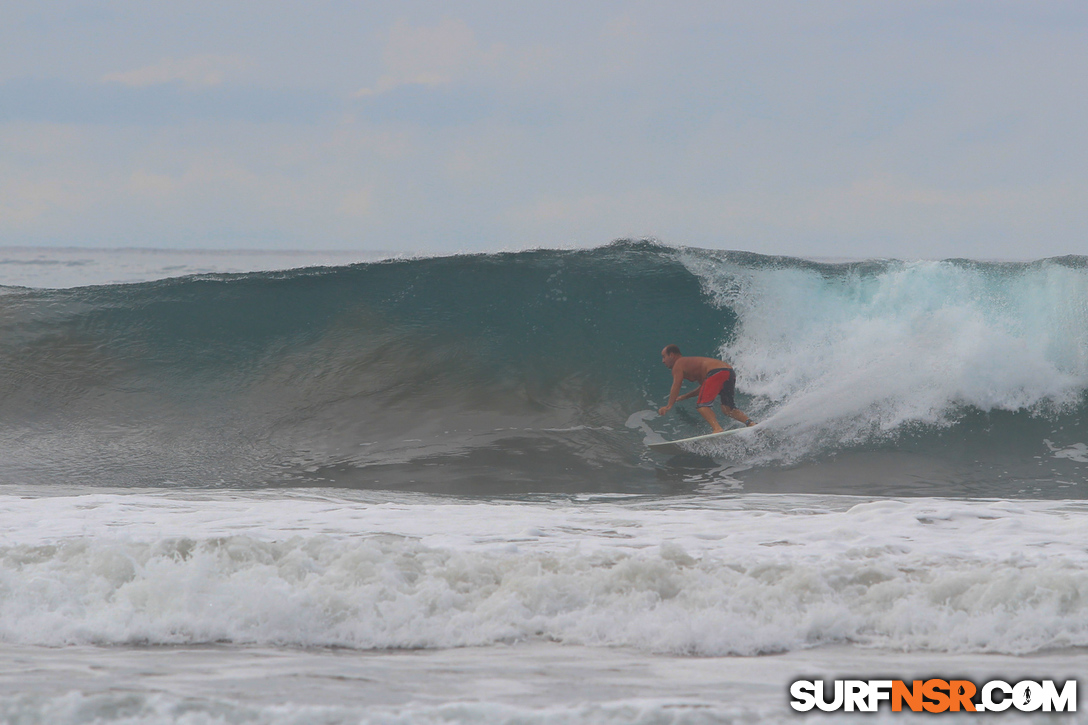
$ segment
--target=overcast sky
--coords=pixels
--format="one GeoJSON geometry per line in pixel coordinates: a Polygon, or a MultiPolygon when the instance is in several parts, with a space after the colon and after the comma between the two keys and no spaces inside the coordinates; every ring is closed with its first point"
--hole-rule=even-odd
{"type": "Polygon", "coordinates": [[[670,244],[808,256],[1033,258],[1088,251],[1088,4],[1081,2],[902,2],[385,2],[189,0],[182,2],[0,0],[0,245],[445,251],[600,245],[620,237],[654,237],[670,244]]]}

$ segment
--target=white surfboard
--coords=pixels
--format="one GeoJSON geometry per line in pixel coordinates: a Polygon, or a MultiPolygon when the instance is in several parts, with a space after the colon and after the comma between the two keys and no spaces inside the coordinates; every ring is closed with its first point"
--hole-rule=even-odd
{"type": "Polygon", "coordinates": [[[683,448],[681,444],[688,444],[714,440],[724,437],[760,428],[758,423],[752,426],[742,426],[718,432],[701,435],[673,441],[667,441],[651,442],[647,443],[648,447],[655,452],[676,454],[690,452],[688,449],[683,448]]]}

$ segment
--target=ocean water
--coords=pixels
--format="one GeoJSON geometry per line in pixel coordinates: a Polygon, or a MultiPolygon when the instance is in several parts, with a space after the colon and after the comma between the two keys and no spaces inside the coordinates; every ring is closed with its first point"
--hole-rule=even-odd
{"type": "MultiPolygon", "coordinates": [[[[787,688],[794,679],[1085,679],[1088,653],[1088,258],[1072,257],[1023,262],[865,260],[835,263],[621,241],[599,249],[417,257],[0,249],[0,723],[706,723],[960,720],[990,716],[792,712],[787,688]],[[659,418],[671,381],[658,352],[667,343],[732,362],[738,371],[738,403],[762,428],[670,457],[648,452],[646,438],[697,435],[706,426],[688,402],[659,418]]],[[[1008,713],[1002,722],[1088,722],[1083,713],[1008,713]]]]}

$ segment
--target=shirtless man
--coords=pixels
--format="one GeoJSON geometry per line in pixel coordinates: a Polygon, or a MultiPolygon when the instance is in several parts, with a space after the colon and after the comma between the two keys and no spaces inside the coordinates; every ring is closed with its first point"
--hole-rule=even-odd
{"type": "Polygon", "coordinates": [[[669,345],[662,350],[662,362],[673,372],[673,381],[668,404],[659,409],[659,415],[665,415],[676,402],[699,395],[696,408],[709,424],[714,432],[722,432],[712,407],[715,398],[720,394],[721,406],[724,414],[748,426],[754,425],[753,421],[743,412],[735,407],[734,398],[736,375],[731,365],[716,359],[704,357],[683,357],[677,345],[669,345]],[[679,397],[679,392],[684,379],[701,384],[699,388],[679,397]]]}

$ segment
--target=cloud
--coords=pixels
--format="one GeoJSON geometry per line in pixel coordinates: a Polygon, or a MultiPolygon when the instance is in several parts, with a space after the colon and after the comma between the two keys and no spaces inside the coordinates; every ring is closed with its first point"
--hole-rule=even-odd
{"type": "Polygon", "coordinates": [[[297,246],[300,240],[317,239],[327,246],[351,245],[385,219],[383,190],[390,188],[409,148],[390,159],[383,155],[397,138],[348,125],[336,127],[259,127],[246,124],[246,134],[224,138],[216,127],[204,124],[179,128],[155,128],[21,124],[0,126],[0,236],[7,245],[60,243],[119,246],[297,246]]]}
{"type": "Polygon", "coordinates": [[[181,185],[178,179],[168,175],[150,172],[145,169],[137,169],[132,172],[126,186],[128,191],[135,196],[150,200],[164,200],[176,194],[181,185]]]}
{"type": "Polygon", "coordinates": [[[611,38],[626,42],[642,42],[647,41],[651,38],[629,12],[607,20],[603,33],[604,38],[611,38]]]}
{"type": "Polygon", "coordinates": [[[420,85],[403,85],[380,95],[361,99],[356,112],[359,119],[373,123],[392,125],[411,123],[434,128],[466,126],[479,122],[494,112],[495,102],[490,96],[470,88],[426,88],[420,85]]]}
{"type": "Polygon", "coordinates": [[[916,254],[933,257],[948,256],[947,240],[954,237],[960,247],[954,254],[975,254],[1008,258],[1023,258],[1031,255],[1030,245],[1037,243],[1051,245],[1048,235],[1066,236],[1084,222],[1083,212],[1070,213],[1086,192],[1084,181],[1045,180],[1012,184],[992,183],[959,188],[923,182],[906,177],[882,174],[859,178],[848,185],[820,189],[798,195],[775,209],[772,203],[764,204],[765,220],[770,224],[772,216],[780,226],[797,230],[816,230],[840,240],[863,240],[869,243],[877,236],[912,245],[916,254]],[[986,252],[987,247],[1003,240],[1018,240],[1024,247],[986,252]]]}
{"type": "Polygon", "coordinates": [[[1088,161],[1085,10],[983,10],[964,2],[891,5],[792,3],[778,8],[734,3],[673,6],[604,2],[583,4],[577,24],[559,6],[542,4],[496,14],[494,4],[279,4],[257,26],[248,4],[209,4],[196,10],[151,3],[87,30],[0,23],[0,46],[15,49],[0,75],[0,235],[5,243],[133,244],[352,245],[417,250],[602,242],[620,235],[652,234],[676,243],[827,256],[1004,256],[1065,253],[1083,247],[1088,161]]]}
{"type": "Polygon", "coordinates": [[[439,86],[451,83],[475,68],[491,63],[501,52],[499,45],[487,50],[481,48],[472,29],[463,21],[446,17],[439,25],[431,27],[415,27],[399,20],[392,28],[383,55],[384,73],[373,87],[360,89],[355,95],[362,97],[377,95],[405,85],[439,86]]]}
{"type": "Polygon", "coordinates": [[[179,60],[167,59],[156,64],[129,71],[110,73],[102,76],[101,81],[139,88],[175,82],[180,82],[189,88],[197,88],[221,85],[227,77],[242,72],[252,65],[250,61],[240,56],[216,55],[199,55],[179,60]]]}
{"type": "Polygon", "coordinates": [[[326,117],[342,104],[342,99],[332,95],[308,90],[269,89],[254,86],[186,87],[175,82],[145,87],[134,87],[113,83],[82,83],[51,79],[23,79],[0,84],[0,123],[42,122],[51,124],[106,125],[160,125],[182,123],[197,119],[228,121],[311,123],[326,117]]]}
{"type": "Polygon", "coordinates": [[[0,183],[0,229],[7,231],[16,230],[32,224],[48,213],[60,210],[85,210],[88,205],[87,195],[77,185],[68,180],[46,179],[23,180],[19,183],[0,183]]]}
{"type": "Polygon", "coordinates": [[[371,214],[373,205],[374,188],[372,184],[346,192],[341,198],[341,201],[337,209],[343,215],[356,218],[365,218],[371,214]]]}

